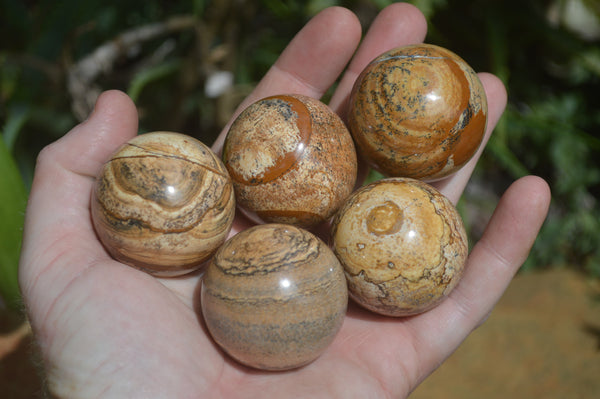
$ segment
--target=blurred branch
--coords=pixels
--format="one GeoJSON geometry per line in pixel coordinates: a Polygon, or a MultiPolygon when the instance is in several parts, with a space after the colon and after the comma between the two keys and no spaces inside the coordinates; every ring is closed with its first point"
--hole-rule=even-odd
{"type": "Polygon", "coordinates": [[[137,47],[145,42],[167,34],[192,28],[196,23],[196,19],[191,16],[175,16],[164,22],[151,24],[134,28],[121,34],[114,39],[100,46],[90,54],[69,68],[67,75],[67,87],[72,99],[72,109],[77,119],[84,120],[90,113],[101,90],[94,82],[100,75],[109,73],[113,68],[116,62],[122,58],[127,56],[137,47]]]}
{"type": "Polygon", "coordinates": [[[14,352],[21,343],[22,339],[31,333],[31,327],[29,323],[25,321],[15,330],[10,332],[6,334],[0,335],[0,360],[4,359],[7,356],[14,352]]]}

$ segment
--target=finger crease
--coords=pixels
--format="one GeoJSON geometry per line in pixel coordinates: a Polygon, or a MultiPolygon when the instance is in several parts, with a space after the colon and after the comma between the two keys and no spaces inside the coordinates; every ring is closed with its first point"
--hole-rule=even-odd
{"type": "Polygon", "coordinates": [[[300,76],[300,75],[289,70],[284,69],[276,65],[273,66],[274,69],[287,75],[294,81],[300,85],[306,87],[316,97],[321,97],[324,91],[313,85],[307,80],[300,76]]]}

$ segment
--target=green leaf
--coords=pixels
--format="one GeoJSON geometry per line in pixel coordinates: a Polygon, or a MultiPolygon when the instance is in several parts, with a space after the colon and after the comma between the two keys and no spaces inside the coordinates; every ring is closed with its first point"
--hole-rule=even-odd
{"type": "Polygon", "coordinates": [[[496,137],[492,136],[487,147],[487,148],[499,162],[501,166],[509,172],[513,178],[517,179],[530,174],[528,170],[506,144],[496,137]]]}
{"type": "Polygon", "coordinates": [[[340,5],[338,0],[311,0],[307,2],[306,9],[306,14],[312,16],[329,7],[336,6],[340,5]]]}
{"type": "Polygon", "coordinates": [[[15,142],[22,128],[25,124],[29,116],[29,107],[25,106],[15,106],[8,110],[8,114],[6,120],[3,131],[4,142],[6,146],[8,151],[12,150],[15,142]]]}
{"type": "Polygon", "coordinates": [[[173,74],[179,70],[181,63],[179,60],[171,60],[146,69],[142,70],[137,74],[134,77],[131,82],[127,92],[128,94],[134,102],[138,100],[141,93],[144,88],[151,83],[167,76],[173,74]]]}
{"type": "Polygon", "coordinates": [[[0,205],[0,258],[0,295],[7,306],[17,311],[20,306],[20,293],[18,285],[18,263],[20,254],[24,213],[27,197],[27,193],[21,176],[11,155],[2,139],[0,143],[0,205]]]}
{"type": "MultiPolygon", "coordinates": [[[[447,0],[410,0],[408,2],[416,6],[428,19],[432,17],[438,9],[446,6],[447,0]]],[[[382,9],[391,4],[394,1],[388,0],[373,0],[373,3],[382,9]]]]}

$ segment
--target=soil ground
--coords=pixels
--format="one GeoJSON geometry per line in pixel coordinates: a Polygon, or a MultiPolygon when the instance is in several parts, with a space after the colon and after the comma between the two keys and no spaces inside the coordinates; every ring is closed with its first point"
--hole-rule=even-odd
{"type": "Polygon", "coordinates": [[[410,399],[437,399],[504,398],[585,399],[600,398],[600,285],[575,272],[563,269],[544,272],[521,274],[515,278],[487,321],[467,339],[451,357],[411,395],[410,399]]]}
{"type": "MultiPolygon", "coordinates": [[[[512,398],[577,399],[600,398],[600,282],[591,280],[573,271],[560,269],[549,271],[521,274],[515,278],[486,323],[473,333],[447,361],[411,395],[410,399],[429,399],[512,398]]],[[[18,330],[14,319],[0,313],[0,397],[8,399],[28,399],[40,397],[41,384],[31,358],[32,344],[26,330],[18,330]]]]}

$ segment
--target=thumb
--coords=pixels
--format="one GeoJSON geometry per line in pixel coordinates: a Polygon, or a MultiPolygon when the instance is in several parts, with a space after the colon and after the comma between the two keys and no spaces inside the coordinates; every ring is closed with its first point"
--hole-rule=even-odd
{"type": "Polygon", "coordinates": [[[86,267],[87,259],[103,253],[95,235],[90,217],[90,194],[97,174],[112,152],[119,146],[137,133],[137,112],[134,104],[124,92],[110,91],[101,95],[91,116],[56,142],[48,146],[39,154],[26,212],[23,242],[19,270],[19,280],[23,297],[29,310],[37,314],[45,314],[49,305],[69,281],[86,267]],[[66,257],[70,257],[72,262],[60,262],[66,257]]]}
{"type": "Polygon", "coordinates": [[[100,95],[96,103],[94,110],[87,120],[77,126],[55,143],[48,147],[53,148],[53,153],[66,169],[80,175],[86,175],[95,178],[101,167],[112,153],[122,144],[137,134],[138,124],[138,114],[134,103],[125,93],[115,90],[111,90],[100,95]]]}

